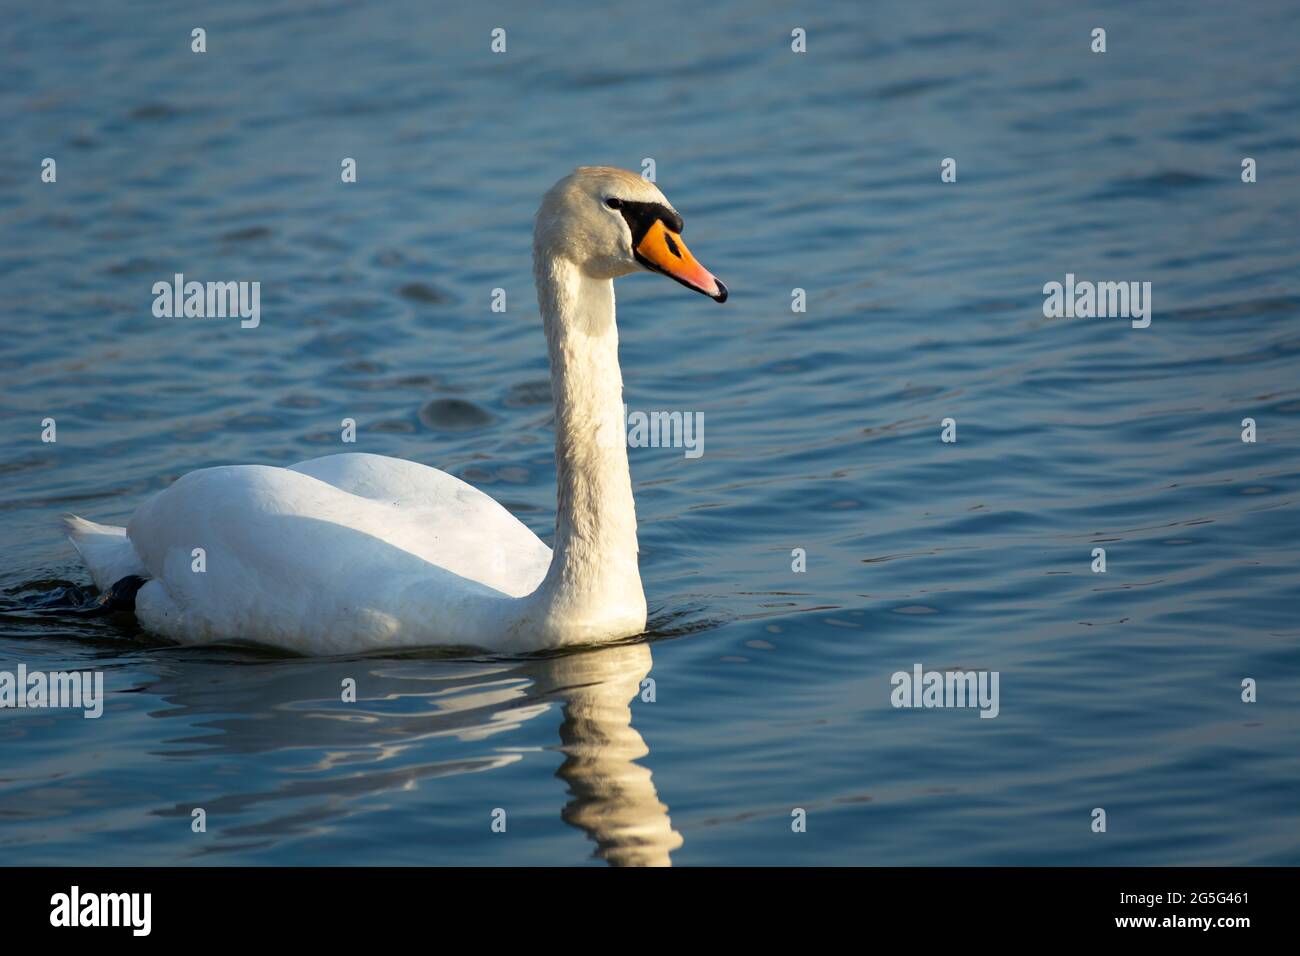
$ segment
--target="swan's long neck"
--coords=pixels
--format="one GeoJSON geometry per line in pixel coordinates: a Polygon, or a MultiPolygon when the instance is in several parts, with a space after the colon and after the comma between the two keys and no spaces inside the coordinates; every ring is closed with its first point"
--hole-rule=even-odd
{"type": "Polygon", "coordinates": [[[626,448],[613,281],[585,276],[572,262],[540,253],[535,260],[535,280],[548,343],[556,429],[557,515],[552,564],[535,597],[552,625],[560,624],[576,633],[588,628],[603,632],[627,618],[628,633],[638,633],[645,625],[645,602],[638,571],[635,511],[626,448]]]}

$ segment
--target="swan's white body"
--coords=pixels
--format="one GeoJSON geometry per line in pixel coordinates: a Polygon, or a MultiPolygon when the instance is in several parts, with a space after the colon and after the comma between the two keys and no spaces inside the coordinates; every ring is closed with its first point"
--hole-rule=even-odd
{"type": "Polygon", "coordinates": [[[629,214],[610,215],[612,202],[672,211],[656,187],[631,172],[585,167],[556,185],[544,198],[535,229],[535,279],[549,347],[556,426],[557,516],[554,552],[492,498],[447,473],[413,462],[369,454],[339,454],[280,468],[250,464],[192,471],[140,506],[124,530],[68,516],[68,532],[101,590],[132,574],[148,579],[134,599],[137,618],[148,631],[188,645],[247,639],[311,655],[430,645],[468,646],[509,653],[628,637],[644,630],[647,609],[639,577],[634,504],[622,431],[622,382],[618,364],[613,278],[651,265],[720,300],[727,291],[706,272],[690,273],[646,263],[629,214]]]}
{"type": "MultiPolygon", "coordinates": [[[[139,569],[127,569],[149,579],[136,596],[136,615],[147,631],[187,644],[247,638],[304,653],[322,654],[435,643],[522,650],[535,630],[519,631],[526,618],[519,600],[536,591],[551,562],[551,550],[492,498],[444,472],[404,460],[368,454],[342,454],[304,462],[287,469],[253,465],[216,467],[189,473],[137,509],[119,543],[138,558],[139,569]],[[202,548],[200,572],[193,549],[202,548]]],[[[114,571],[95,583],[103,589],[120,579],[114,571]]]]}

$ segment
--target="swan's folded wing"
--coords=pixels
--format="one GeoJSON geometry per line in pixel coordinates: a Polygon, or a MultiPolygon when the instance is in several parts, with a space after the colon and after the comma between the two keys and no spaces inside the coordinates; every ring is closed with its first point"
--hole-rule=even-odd
{"type": "Polygon", "coordinates": [[[297,649],[341,651],[399,641],[482,643],[500,597],[529,594],[545,575],[550,550],[498,504],[448,476],[425,483],[423,498],[411,488],[395,498],[365,497],[296,470],[249,465],[205,469],[189,473],[142,505],[127,526],[128,536],[151,579],[137,599],[137,613],[152,614],[147,626],[160,633],[196,643],[219,638],[246,637],[297,649]]]}
{"type": "Polygon", "coordinates": [[[423,553],[444,568],[518,597],[532,592],[544,577],[551,560],[551,549],[497,501],[473,486],[445,472],[415,462],[365,453],[346,453],[309,460],[291,466],[289,470],[308,475],[348,493],[395,508],[418,531],[423,553]]]}

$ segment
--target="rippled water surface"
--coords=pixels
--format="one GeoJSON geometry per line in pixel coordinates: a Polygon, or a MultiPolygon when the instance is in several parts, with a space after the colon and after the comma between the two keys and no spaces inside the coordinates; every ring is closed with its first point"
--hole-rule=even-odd
{"type": "Polygon", "coordinates": [[[670,3],[593,13],[588,4],[264,3],[18,5],[0,24],[0,333],[0,668],[102,669],[109,700],[97,722],[66,711],[0,711],[0,863],[597,863],[1300,863],[1300,670],[1296,567],[1300,476],[1300,136],[1296,4],[1074,5],[670,3]],[[116,524],[185,471],[230,461],[285,464],[339,450],[339,421],[356,418],[359,449],[441,466],[488,491],[549,541],[555,500],[546,358],[530,277],[531,218],[542,191],[576,164],[640,167],[646,156],[687,223],[692,250],[733,289],[724,307],[654,276],[619,282],[622,364],[629,407],[703,412],[706,450],[631,449],[651,634],[629,645],[519,661],[431,653],[308,661],[246,648],[179,649],[147,639],[128,618],[88,613],[94,590],[57,526],[62,511],[116,524]],[[890,674],[914,666],[998,670],[1001,714],[892,708],[890,674]],[[262,323],[153,317],[151,285],[174,275],[262,282],[262,323]],[[1043,318],[1042,286],[1065,278],[1152,282],[1153,321],[1043,318]],[[1107,27],[1108,53],[1089,52],[1089,30],[1107,27]],[[208,53],[189,52],[192,27],[208,29],[208,53]],[[357,158],[359,182],[339,182],[343,156],[357,158]],[[507,29],[507,53],[489,52],[491,28],[507,29]],[[942,158],[958,160],[958,182],[939,182],[942,158]],[[57,184],[38,181],[45,156],[57,159],[57,184]],[[792,28],[808,30],[808,53],[790,51],[792,28]],[[1258,183],[1240,182],[1244,156],[1258,161],[1258,183]],[[1094,807],[1107,809],[1108,833],[1089,831],[1094,807]],[[358,680],[358,703],[338,699],[346,677],[358,680]],[[207,833],[191,833],[192,808],[207,810],[207,833]],[[957,443],[939,441],[942,419],[956,419],[957,443]],[[1258,681],[1258,703],[1241,702],[1245,677],[1258,681]],[[791,289],[806,289],[807,312],[791,312],[791,289]],[[57,444],[40,441],[45,417],[57,420],[57,444]],[[791,832],[794,807],[808,812],[807,833],[791,832]]]}

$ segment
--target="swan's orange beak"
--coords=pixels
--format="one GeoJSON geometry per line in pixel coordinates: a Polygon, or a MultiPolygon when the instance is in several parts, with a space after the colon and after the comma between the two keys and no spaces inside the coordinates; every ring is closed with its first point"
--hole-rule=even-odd
{"type": "Polygon", "coordinates": [[[661,220],[656,220],[647,231],[636,248],[637,259],[649,269],[663,273],[690,288],[709,296],[719,303],[726,301],[728,293],[724,284],[718,280],[694,258],[679,235],[667,228],[661,220]]]}

